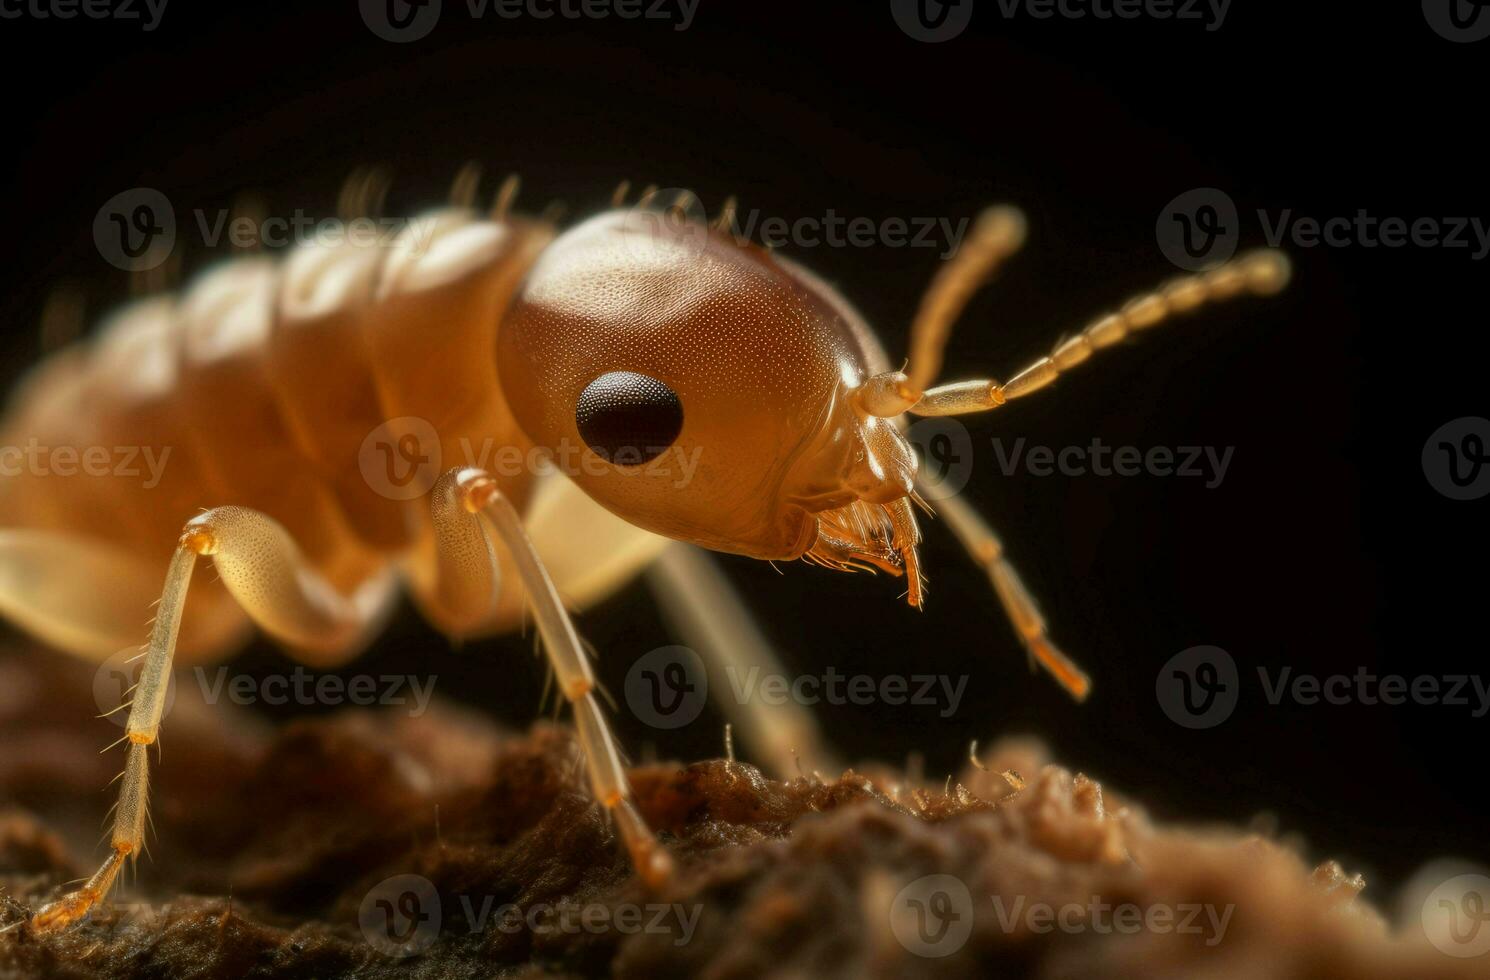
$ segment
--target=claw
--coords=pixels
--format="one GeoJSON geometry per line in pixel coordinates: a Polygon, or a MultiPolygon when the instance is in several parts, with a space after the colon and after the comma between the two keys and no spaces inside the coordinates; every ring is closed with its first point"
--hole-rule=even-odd
{"type": "Polygon", "coordinates": [[[27,930],[34,935],[46,935],[60,932],[86,916],[97,901],[97,897],[84,890],[79,890],[68,894],[46,905],[36,912],[27,924],[27,930]]]}
{"type": "Polygon", "coordinates": [[[127,857],[133,852],[128,847],[117,847],[96,874],[81,888],[71,892],[44,906],[33,915],[27,926],[29,932],[34,935],[45,935],[60,932],[84,918],[104,898],[127,857]]]}

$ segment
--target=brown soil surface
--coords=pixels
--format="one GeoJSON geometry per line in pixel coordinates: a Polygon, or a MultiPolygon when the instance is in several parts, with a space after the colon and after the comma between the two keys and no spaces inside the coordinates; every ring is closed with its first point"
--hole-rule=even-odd
{"type": "MultiPolygon", "coordinates": [[[[546,974],[727,977],[829,976],[1470,978],[1486,976],[1486,958],[1454,960],[1418,937],[1395,938],[1349,874],[1246,831],[1155,826],[1137,804],[1053,763],[1032,740],[1001,741],[949,785],[915,786],[888,769],[776,783],[744,763],[658,764],[632,770],[641,810],[677,855],[681,872],[665,890],[649,894],[631,874],[611,829],[588,797],[568,729],[544,724],[519,735],[439,701],[419,720],[362,709],[273,729],[242,711],[205,706],[184,683],[166,727],[163,764],[155,768],[153,854],[110,905],[68,933],[39,939],[20,925],[0,935],[0,975],[83,977],[478,977],[546,974]]],[[[90,874],[103,849],[94,847],[122,750],[99,755],[98,724],[76,724],[91,699],[91,667],[30,653],[0,657],[0,924],[16,924],[67,881],[90,874]]]]}

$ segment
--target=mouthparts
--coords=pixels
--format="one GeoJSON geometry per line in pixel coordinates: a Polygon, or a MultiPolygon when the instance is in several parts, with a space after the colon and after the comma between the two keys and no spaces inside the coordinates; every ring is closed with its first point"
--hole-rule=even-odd
{"type": "Polygon", "coordinates": [[[826,510],[815,515],[817,532],[813,544],[803,555],[803,559],[838,571],[884,571],[907,579],[906,601],[914,608],[922,608],[927,582],[921,572],[917,548],[921,537],[912,506],[912,500],[930,515],[931,509],[916,493],[879,505],[858,498],[846,505],[826,510]]]}

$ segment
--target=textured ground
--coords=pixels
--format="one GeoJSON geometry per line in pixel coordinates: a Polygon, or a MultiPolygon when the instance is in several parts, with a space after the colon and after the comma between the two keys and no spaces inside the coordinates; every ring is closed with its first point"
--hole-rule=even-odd
{"type": "MultiPolygon", "coordinates": [[[[1415,938],[1394,939],[1350,878],[1328,862],[1316,868],[1278,843],[1243,833],[1158,827],[1092,780],[1047,763],[1032,742],[1001,742],[950,786],[916,787],[887,772],[773,783],[747,765],[722,761],[642,767],[632,773],[644,813],[668,838],[683,870],[666,892],[648,895],[629,874],[608,828],[586,797],[567,730],[546,725],[517,736],[439,702],[420,720],[358,710],[273,731],[221,705],[208,709],[184,683],[170,719],[155,791],[153,855],[115,904],[69,934],[38,940],[19,927],[0,935],[0,976],[132,977],[479,977],[549,973],[634,976],[1343,977],[1484,977],[1488,958],[1453,959],[1415,938]]],[[[89,874],[102,850],[91,847],[111,795],[100,792],[123,756],[98,754],[98,727],[66,723],[91,703],[91,669],[77,665],[0,655],[0,927],[20,921],[64,881],[89,874]]]]}

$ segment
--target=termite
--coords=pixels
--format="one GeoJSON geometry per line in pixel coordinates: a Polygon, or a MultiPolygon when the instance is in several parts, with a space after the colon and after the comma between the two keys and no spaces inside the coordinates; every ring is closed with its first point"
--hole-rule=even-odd
{"type": "MultiPolygon", "coordinates": [[[[930,284],[911,325],[908,362],[895,371],[871,328],[841,294],[804,268],[733,234],[731,202],[713,223],[634,220],[655,211],[651,194],[629,209],[620,190],[609,208],[560,233],[555,221],[515,214],[510,181],[487,214],[472,207],[473,180],[462,178],[456,201],[413,222],[387,247],[352,240],[297,245],[284,260],[240,256],[206,273],[179,295],[153,295],[122,310],[95,335],[49,356],[19,387],[8,409],[0,445],[131,446],[174,450],[156,486],[123,475],[59,480],[21,471],[0,486],[0,613],[47,643],[98,661],[138,642],[140,624],[157,603],[126,725],[127,757],[107,860],[85,884],[39,909],[28,924],[37,934],[60,930],[88,915],[144,845],[150,748],[159,734],[171,669],[232,654],[252,623],[311,665],[339,664],[365,646],[401,584],[435,626],[456,639],[517,627],[526,599],[561,693],[572,708],[589,780],[643,881],[655,886],[673,874],[673,860],[634,806],[620,751],[596,697],[596,681],[565,600],[582,607],[650,568],[664,603],[723,659],[746,665],[771,656],[737,597],[689,545],[768,560],[804,559],[836,570],[873,569],[904,577],[911,607],[925,600],[916,511],[927,485],[904,431],[905,417],[985,412],[1046,387],[1105,347],[1214,300],[1279,292],[1291,274],[1283,253],[1264,249],[1171,281],[1092,322],[1006,381],[970,380],[934,386],[950,330],[967,301],[1024,242],[1025,218],[1008,205],[985,210],[930,284]],[[373,468],[428,457],[457,460],[471,444],[510,446],[583,461],[561,474],[444,466],[423,494],[395,493],[368,474],[370,433],[373,468]],[[654,461],[668,451],[697,461],[688,479],[654,461]],[[211,557],[221,582],[191,578],[202,557],[211,557]],[[499,589],[502,569],[514,571],[522,589],[499,589]]],[[[984,571],[1030,657],[1080,700],[1089,678],[1048,639],[1045,622],[990,527],[956,496],[938,501],[945,523],[984,571]]],[[[807,720],[767,725],[747,714],[734,724],[780,770],[816,736],[807,720]]]]}

